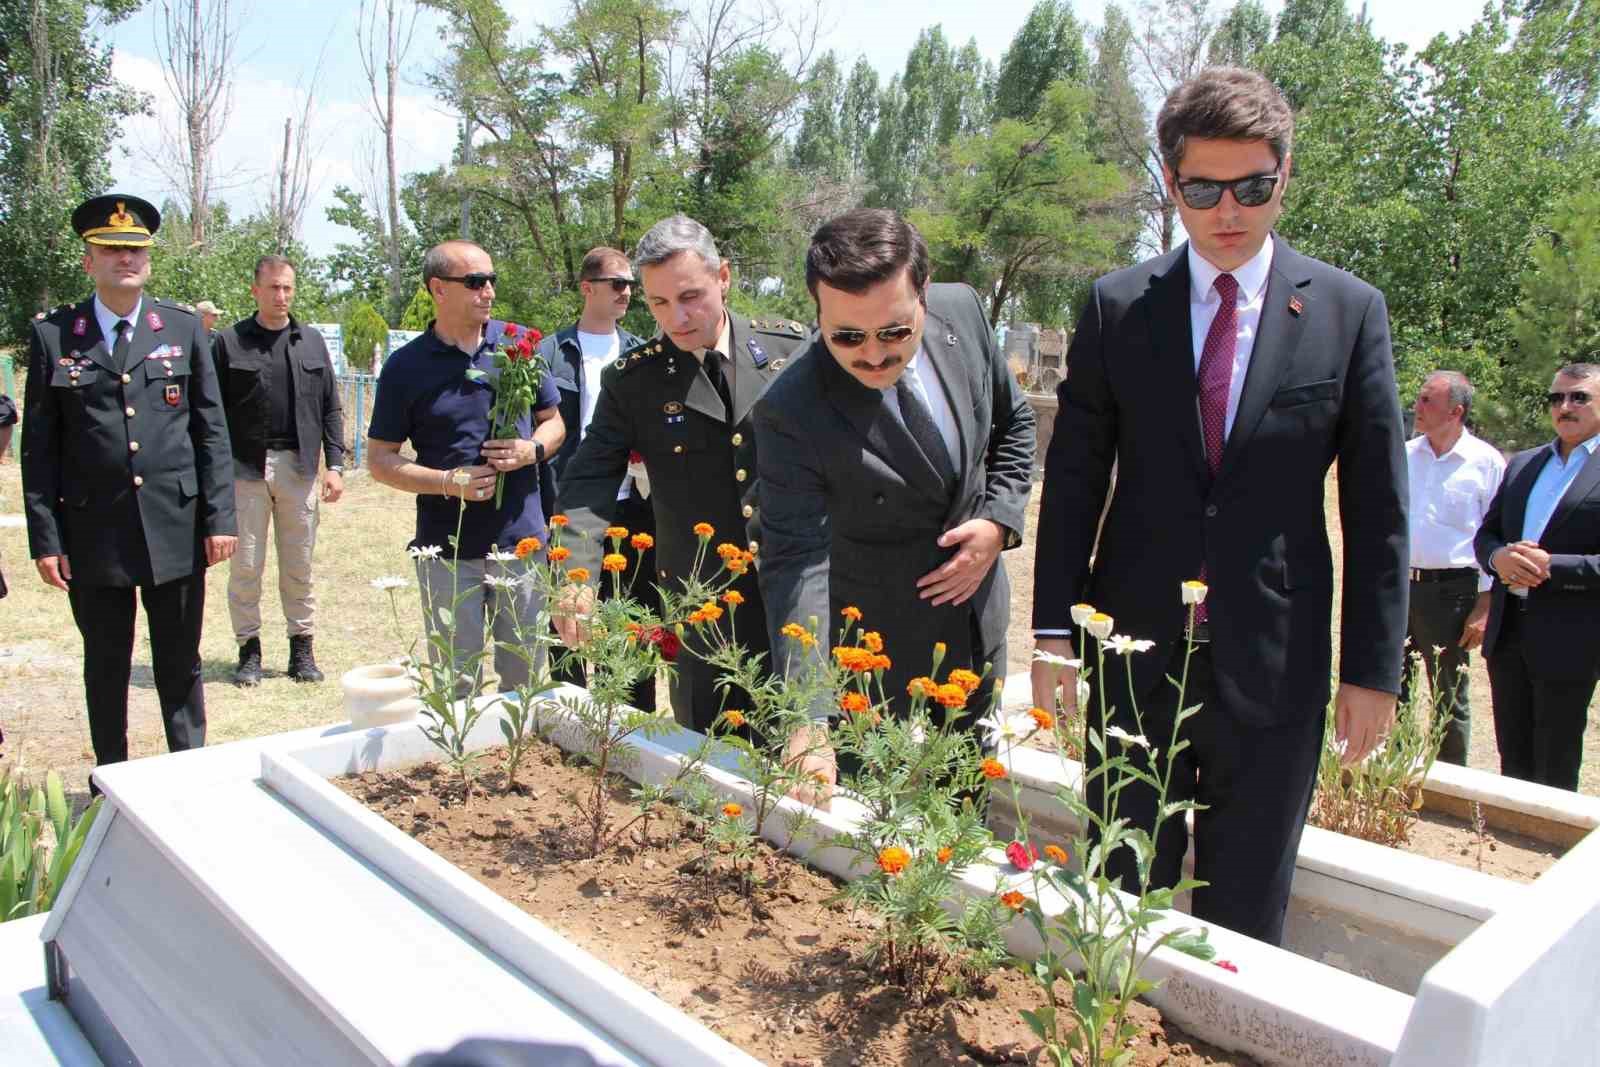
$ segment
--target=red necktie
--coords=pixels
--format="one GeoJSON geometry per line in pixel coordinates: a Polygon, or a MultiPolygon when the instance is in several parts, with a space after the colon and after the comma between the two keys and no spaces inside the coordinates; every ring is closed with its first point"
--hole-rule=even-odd
{"type": "MultiPolygon", "coordinates": [[[[1231,274],[1221,273],[1213,283],[1220,297],[1220,305],[1212,321],[1203,345],[1197,376],[1199,408],[1207,462],[1213,477],[1219,471],[1224,444],[1227,408],[1237,344],[1237,282],[1231,274]]],[[[1196,620],[1203,623],[1208,619],[1207,603],[1203,602],[1197,607],[1196,620]]],[[[1205,566],[1202,562],[1201,580],[1206,580],[1205,566]]]]}

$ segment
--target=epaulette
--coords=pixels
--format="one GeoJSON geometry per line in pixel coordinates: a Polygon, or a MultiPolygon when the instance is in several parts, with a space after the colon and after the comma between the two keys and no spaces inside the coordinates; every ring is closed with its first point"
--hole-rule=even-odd
{"type": "Polygon", "coordinates": [[[176,301],[158,298],[154,302],[159,306],[170,308],[183,312],[192,316],[199,316],[193,306],[176,301]]]}
{"type": "Polygon", "coordinates": [[[805,336],[806,330],[799,321],[776,319],[770,320],[752,320],[751,325],[754,330],[766,333],[797,338],[805,336]]]}
{"type": "Polygon", "coordinates": [[[613,365],[618,371],[625,372],[642,362],[661,353],[664,349],[664,343],[658,338],[645,341],[622,355],[613,365]]]}

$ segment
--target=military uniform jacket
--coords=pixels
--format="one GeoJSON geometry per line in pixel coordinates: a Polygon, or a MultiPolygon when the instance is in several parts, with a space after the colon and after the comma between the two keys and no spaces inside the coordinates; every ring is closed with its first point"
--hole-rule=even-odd
{"type": "Polygon", "coordinates": [[[91,298],[75,306],[63,306],[33,323],[22,442],[22,471],[31,556],[67,555],[74,581],[94,585],[161,584],[204,569],[203,537],[236,533],[231,452],[216,374],[200,319],[189,310],[144,295],[131,339],[127,367],[115,366],[111,340],[101,337],[91,298]]]}

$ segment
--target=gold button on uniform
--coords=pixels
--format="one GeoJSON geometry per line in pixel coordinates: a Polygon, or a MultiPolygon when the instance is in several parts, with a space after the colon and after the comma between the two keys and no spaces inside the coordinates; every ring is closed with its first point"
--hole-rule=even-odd
{"type": "Polygon", "coordinates": [[[121,375],[121,379],[122,383],[126,384],[131,383],[131,375],[125,373],[121,375]]]}
{"type": "Polygon", "coordinates": [[[742,483],[747,479],[747,472],[743,469],[738,469],[735,473],[735,480],[742,483]]]}
{"type": "Polygon", "coordinates": [[[741,433],[734,433],[731,438],[731,443],[735,446],[740,446],[743,442],[743,438],[741,433]]]}
{"type": "Polygon", "coordinates": [[[140,447],[139,443],[136,441],[130,441],[129,446],[130,452],[137,452],[140,447]]]}
{"type": "Polygon", "coordinates": [[[135,409],[130,406],[125,408],[125,415],[130,418],[135,417],[135,409]]]}
{"type": "Polygon", "coordinates": [[[136,475],[133,479],[133,484],[135,488],[142,486],[144,479],[140,476],[136,475]]]}
{"type": "Polygon", "coordinates": [[[755,510],[752,505],[747,504],[742,507],[742,514],[744,518],[748,519],[752,517],[755,510]]]}
{"type": "Polygon", "coordinates": [[[673,450],[675,454],[679,454],[684,452],[684,446],[680,444],[681,445],[675,445],[673,450]]]}

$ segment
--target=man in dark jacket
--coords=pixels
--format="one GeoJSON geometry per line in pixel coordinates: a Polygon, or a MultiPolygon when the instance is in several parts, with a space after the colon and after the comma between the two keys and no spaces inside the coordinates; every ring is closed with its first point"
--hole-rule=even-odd
{"type": "Polygon", "coordinates": [[[66,305],[32,323],[22,448],[22,474],[31,553],[43,581],[66,592],[83,640],[85,691],[97,765],[127,760],[127,694],[131,668],[136,590],[146,610],[154,677],[170,751],[203,746],[206,722],[199,650],[207,567],[232,556],[236,543],[230,447],[215,372],[199,319],[178,306],[143,294],[159,213],[148,202],[120,193],[90,199],[73,212],[72,226],[85,242],[84,269],[95,285],[94,296],[76,305],[66,305]]]}
{"type": "Polygon", "coordinates": [[[260,595],[269,524],[276,524],[280,598],[291,648],[286,673],[297,681],[322,681],[313,650],[315,599],[312,582],[312,562],[321,502],[335,503],[342,495],[345,454],[341,405],[332,362],[320,332],[302,326],[290,313],[295,287],[295,269],[279,254],[259,258],[251,289],[258,311],[216,335],[215,354],[232,444],[240,542],[231,566],[228,594],[230,616],[240,653],[233,681],[242,687],[261,682],[260,595]],[[318,475],[323,457],[328,467],[318,475]]]}

